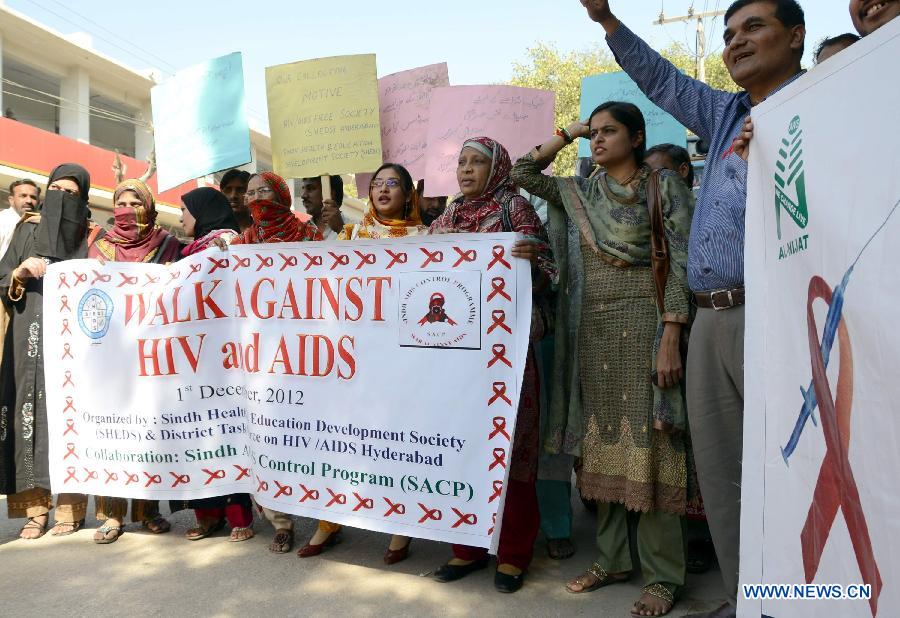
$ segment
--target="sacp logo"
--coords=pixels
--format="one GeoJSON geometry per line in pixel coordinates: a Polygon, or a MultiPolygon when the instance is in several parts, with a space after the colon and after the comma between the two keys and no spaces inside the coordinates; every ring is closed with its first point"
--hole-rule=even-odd
{"type": "MultiPolygon", "coordinates": [[[[782,138],[776,162],[777,171],[774,175],[775,187],[775,205],[776,223],[778,239],[782,240],[782,210],[786,213],[802,231],[807,227],[809,219],[803,158],[803,132],[800,125],[800,116],[795,116],[789,124],[787,137],[782,138]]],[[[804,234],[790,241],[779,249],[779,259],[784,259],[808,248],[808,234],[804,234]]]]}

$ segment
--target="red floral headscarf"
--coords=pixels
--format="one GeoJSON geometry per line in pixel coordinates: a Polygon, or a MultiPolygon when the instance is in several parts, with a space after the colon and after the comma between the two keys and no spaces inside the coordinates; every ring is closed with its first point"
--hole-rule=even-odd
{"type": "Polygon", "coordinates": [[[248,204],[253,224],[238,237],[231,244],[256,244],[278,242],[290,242],[323,240],[322,234],[314,224],[301,222],[291,209],[292,199],[287,183],[283,178],[272,172],[263,172],[258,174],[274,192],[274,200],[256,200],[248,204]]]}

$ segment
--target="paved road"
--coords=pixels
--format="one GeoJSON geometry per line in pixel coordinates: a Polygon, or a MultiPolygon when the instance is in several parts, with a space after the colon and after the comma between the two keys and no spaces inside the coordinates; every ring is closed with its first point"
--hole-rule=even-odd
{"type": "MultiPolygon", "coordinates": [[[[242,543],[231,543],[223,536],[188,543],[182,534],[195,523],[191,511],[172,515],[173,532],[159,536],[149,535],[133,524],[116,544],[101,547],[91,542],[92,528],[61,539],[47,535],[34,542],[16,538],[23,520],[7,520],[5,498],[0,497],[0,596],[3,616],[40,616],[89,615],[93,618],[178,615],[211,616],[299,615],[386,616],[396,615],[573,616],[628,617],[631,604],[640,595],[639,579],[583,595],[566,593],[563,583],[583,571],[594,558],[592,516],[579,504],[575,505],[574,539],[579,551],[572,559],[558,562],[547,558],[543,539],[539,539],[534,562],[524,588],[514,595],[503,595],[493,590],[491,569],[451,584],[439,584],[427,575],[449,557],[449,546],[436,542],[414,540],[409,560],[387,568],[381,560],[388,536],[360,530],[346,530],[343,542],[317,558],[299,559],[293,554],[275,556],[265,549],[273,530],[266,521],[255,521],[256,538],[242,543]]],[[[670,617],[717,607],[723,596],[717,571],[700,576],[689,576],[687,589],[670,617]]],[[[298,519],[297,540],[307,538],[315,525],[308,519],[298,519]]],[[[94,523],[92,511],[87,523],[94,523]]]]}

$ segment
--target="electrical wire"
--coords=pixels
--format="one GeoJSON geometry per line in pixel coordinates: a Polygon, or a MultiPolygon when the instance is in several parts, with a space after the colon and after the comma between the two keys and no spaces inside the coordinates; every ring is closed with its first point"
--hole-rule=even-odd
{"type": "Polygon", "coordinates": [[[74,106],[70,109],[82,108],[82,111],[93,111],[115,120],[132,123],[139,126],[145,126],[149,127],[149,123],[138,120],[131,116],[103,108],[90,105],[86,105],[51,93],[32,88],[2,77],[2,82],[15,87],[51,98],[74,106]]]}

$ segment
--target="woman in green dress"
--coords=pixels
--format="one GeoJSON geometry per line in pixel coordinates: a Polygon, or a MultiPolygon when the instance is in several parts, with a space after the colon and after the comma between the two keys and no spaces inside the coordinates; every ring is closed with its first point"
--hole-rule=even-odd
{"type": "Polygon", "coordinates": [[[640,513],[637,538],[645,586],[631,613],[637,616],[662,616],[671,610],[676,592],[684,584],[685,562],[682,520],[689,497],[689,456],[683,388],[683,353],[692,310],[686,279],[687,248],[694,201],[678,176],[665,170],[658,177],[664,231],[671,262],[663,294],[663,310],[659,310],[651,257],[651,224],[647,190],[657,178],[643,162],[646,136],[644,117],[635,105],[609,101],[598,107],[585,124],[577,121],[517,161],[510,176],[518,186],[549,201],[549,236],[560,270],[560,291],[558,296],[553,398],[545,444],[548,451],[570,453],[583,459],[577,481],[583,497],[598,502],[597,543],[600,557],[584,574],[567,584],[569,592],[580,593],[628,580],[632,570],[626,516],[628,510],[640,513]],[[541,173],[562,149],[579,137],[589,138],[593,161],[601,168],[589,178],[547,176],[541,173]]]}

